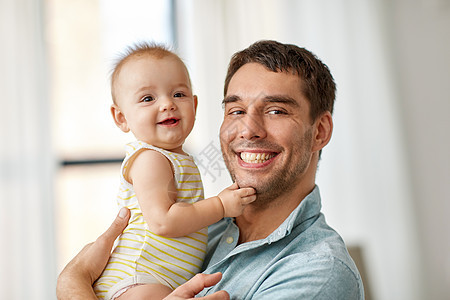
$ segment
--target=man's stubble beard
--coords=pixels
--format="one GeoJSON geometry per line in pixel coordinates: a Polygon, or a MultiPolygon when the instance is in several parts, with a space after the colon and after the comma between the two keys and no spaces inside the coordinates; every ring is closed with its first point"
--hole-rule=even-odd
{"type": "MultiPolygon", "coordinates": [[[[285,165],[274,169],[273,173],[266,182],[258,182],[257,186],[250,186],[256,189],[257,196],[256,201],[252,203],[252,206],[262,209],[272,205],[278,205],[282,204],[275,201],[279,197],[292,191],[296,186],[297,182],[305,172],[309,166],[311,159],[312,128],[309,128],[297,143],[298,147],[294,148],[290,157],[300,156],[299,162],[295,165],[290,165],[290,161],[289,157],[285,165]]],[[[233,181],[238,183],[239,187],[249,187],[251,184],[247,184],[245,179],[237,178],[236,177],[224,152],[223,145],[221,145],[223,157],[227,168],[233,181]]],[[[232,153],[231,149],[228,153],[232,153]]]]}

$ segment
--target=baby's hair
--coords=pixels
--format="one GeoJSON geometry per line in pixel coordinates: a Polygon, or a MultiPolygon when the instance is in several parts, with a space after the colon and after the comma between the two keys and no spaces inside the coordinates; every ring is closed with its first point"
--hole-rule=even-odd
{"type": "Polygon", "coordinates": [[[172,56],[176,58],[181,60],[169,47],[163,44],[152,42],[141,41],[125,48],[123,52],[119,54],[113,66],[111,74],[111,92],[112,98],[114,103],[116,103],[115,88],[115,83],[117,79],[123,65],[132,58],[136,58],[148,55],[158,59],[161,59],[168,56],[172,56]]]}

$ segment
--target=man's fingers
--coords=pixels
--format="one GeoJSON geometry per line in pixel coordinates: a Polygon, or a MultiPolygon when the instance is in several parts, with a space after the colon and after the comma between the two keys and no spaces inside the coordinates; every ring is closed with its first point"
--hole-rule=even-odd
{"type": "Polygon", "coordinates": [[[222,273],[207,274],[199,273],[186,283],[185,286],[191,295],[193,296],[197,294],[201,291],[206,287],[208,287],[212,286],[216,284],[220,281],[222,277],[222,273]]]}
{"type": "Polygon", "coordinates": [[[109,244],[112,249],[112,246],[115,240],[123,231],[126,227],[128,223],[128,221],[130,217],[130,210],[124,207],[122,208],[121,208],[118,214],[113,222],[106,232],[103,233],[98,239],[99,242],[103,242],[105,247],[109,247],[109,244]]]}
{"type": "Polygon", "coordinates": [[[212,294],[208,295],[204,297],[194,298],[196,299],[213,300],[229,300],[230,298],[229,294],[226,291],[222,290],[220,291],[218,291],[212,294]]]}
{"type": "Polygon", "coordinates": [[[58,277],[57,292],[58,299],[72,299],[71,293],[75,293],[72,295],[84,295],[76,299],[91,299],[95,298],[91,285],[100,275],[105,267],[110,256],[111,250],[115,240],[127,226],[130,216],[130,212],[127,208],[122,208],[112,224],[96,241],[85,246],[67,265],[58,277]],[[81,292],[77,290],[81,287],[81,292]]]}
{"type": "MultiPolygon", "coordinates": [[[[216,284],[220,281],[222,277],[222,273],[206,274],[199,273],[191,279],[185,283],[174,290],[165,300],[174,299],[189,299],[193,298],[200,292],[205,288],[212,286],[216,284]]],[[[199,299],[222,300],[229,299],[228,293],[224,291],[220,291],[199,299]]]]}
{"type": "Polygon", "coordinates": [[[210,287],[216,284],[220,281],[222,277],[222,273],[218,272],[217,273],[209,274],[200,274],[198,275],[203,276],[203,287],[210,287]]]}
{"type": "MultiPolygon", "coordinates": [[[[218,272],[219,273],[209,274],[197,274],[196,276],[200,277],[201,276],[203,278],[199,278],[203,281],[203,288],[196,293],[198,293],[204,288],[212,286],[216,284],[220,281],[222,277],[222,273],[218,272]]],[[[222,290],[206,296],[204,297],[197,298],[195,299],[222,300],[228,300],[230,299],[229,295],[226,291],[222,290]]]]}

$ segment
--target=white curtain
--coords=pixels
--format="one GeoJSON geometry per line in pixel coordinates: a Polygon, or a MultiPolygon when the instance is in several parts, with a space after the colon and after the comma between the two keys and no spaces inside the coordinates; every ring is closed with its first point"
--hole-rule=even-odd
{"type": "MultiPolygon", "coordinates": [[[[407,166],[405,162],[405,148],[402,129],[399,122],[398,101],[389,62],[388,46],[384,35],[382,2],[366,0],[245,0],[184,0],[176,2],[177,12],[179,51],[187,63],[191,73],[195,91],[199,97],[197,121],[191,141],[191,146],[200,158],[207,158],[204,154],[211,144],[219,147],[217,133],[222,119],[221,100],[223,96],[223,85],[227,64],[232,54],[261,39],[273,39],[288,43],[293,43],[311,50],[329,66],[337,83],[338,93],[334,116],[335,128],[331,143],[325,148],[319,169],[317,181],[322,193],[324,210],[328,221],[343,237],[348,245],[362,245],[372,296],[376,299],[422,299],[423,289],[421,285],[420,262],[414,215],[410,201],[410,185],[407,166]]],[[[231,182],[226,174],[210,168],[203,172],[206,196],[217,192],[231,182]]]]}
{"type": "Polygon", "coordinates": [[[1,238],[0,255],[0,299],[55,299],[54,289],[56,280],[54,257],[52,198],[52,176],[53,164],[51,157],[49,134],[49,109],[46,88],[46,69],[43,45],[42,16],[42,2],[37,0],[1,0],[0,5],[0,70],[1,112],[0,199],[0,234],[1,238]]]}

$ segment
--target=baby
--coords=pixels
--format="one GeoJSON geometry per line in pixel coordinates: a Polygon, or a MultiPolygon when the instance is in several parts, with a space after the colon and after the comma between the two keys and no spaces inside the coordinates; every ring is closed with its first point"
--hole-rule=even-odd
{"type": "Polygon", "coordinates": [[[112,74],[111,85],[113,103],[111,110],[116,125],[124,132],[131,131],[137,140],[127,145],[127,152],[121,168],[121,184],[118,197],[119,206],[127,206],[131,211],[131,218],[128,226],[120,237],[108,263],[103,273],[93,286],[98,298],[105,299],[162,299],[174,289],[200,271],[206,250],[207,238],[207,227],[225,217],[235,217],[241,214],[245,207],[256,199],[254,188],[240,188],[235,183],[212,198],[204,199],[202,182],[199,171],[191,156],[184,152],[183,143],[193,128],[197,105],[197,98],[192,92],[190,78],[186,67],[179,57],[163,46],[143,43],[129,48],[125,54],[117,63],[112,74]]]}

